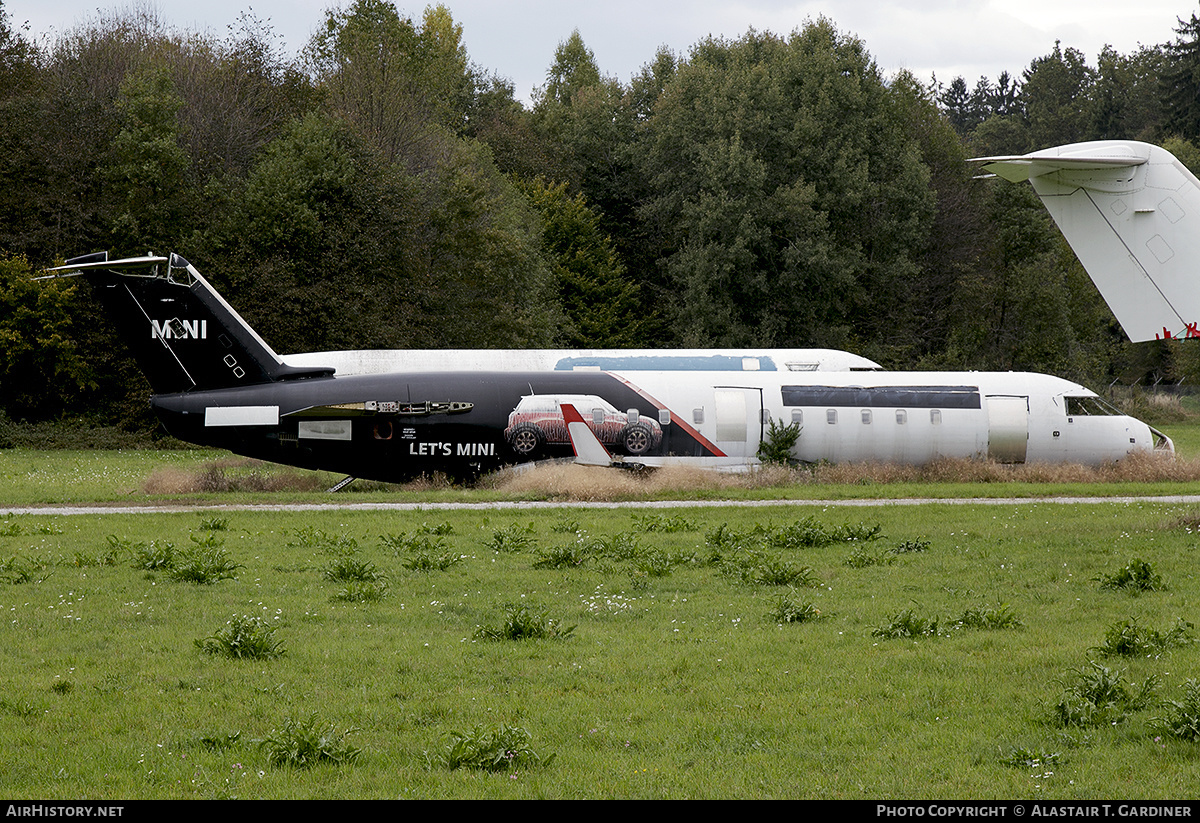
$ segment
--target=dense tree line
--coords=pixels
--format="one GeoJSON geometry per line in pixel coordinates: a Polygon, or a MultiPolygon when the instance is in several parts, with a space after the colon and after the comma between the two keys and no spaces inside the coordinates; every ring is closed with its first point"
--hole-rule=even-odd
{"type": "Polygon", "coordinates": [[[385,0],[358,0],[330,13],[297,58],[287,58],[272,29],[248,13],[222,38],[171,29],[146,10],[101,16],[43,46],[11,26],[0,2],[0,410],[11,419],[42,420],[68,415],[145,426],[144,385],[95,311],[84,279],[31,285],[30,272],[76,254],[107,248],[119,255],[177,251],[195,263],[278,351],[399,347],[826,346],[850,349],[889,366],[1040,370],[1097,384],[1190,374],[1191,354],[1170,346],[1130,346],[1028,187],[976,180],[965,159],[1090,139],[1129,138],[1168,144],[1187,163],[1200,143],[1200,20],[1179,21],[1176,41],[1124,56],[1106,48],[1095,61],[1061,43],[1016,75],[923,84],[907,73],[885,78],[862,41],[823,18],[783,35],[752,30],[737,39],[706,38],[682,56],[660,49],[628,83],[605,75],[577,31],[561,42],[531,107],[516,101],[511,84],[472,64],[450,12],[440,5],[410,17],[385,0]]]}

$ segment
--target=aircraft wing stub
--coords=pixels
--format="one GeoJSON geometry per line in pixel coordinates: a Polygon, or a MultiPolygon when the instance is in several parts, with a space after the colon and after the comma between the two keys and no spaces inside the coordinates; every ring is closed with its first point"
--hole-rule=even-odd
{"type": "Polygon", "coordinates": [[[606,467],[619,463],[597,437],[574,405],[564,402],[561,406],[563,419],[566,424],[571,446],[576,456],[575,462],[579,464],[606,467]]]}

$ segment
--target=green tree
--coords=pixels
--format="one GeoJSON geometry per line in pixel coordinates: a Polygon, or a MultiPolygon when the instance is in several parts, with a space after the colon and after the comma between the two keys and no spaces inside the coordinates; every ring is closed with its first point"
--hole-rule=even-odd
{"type": "Polygon", "coordinates": [[[649,232],[663,237],[663,290],[683,342],[692,345],[825,345],[857,348],[860,341],[884,337],[893,317],[889,310],[918,272],[915,258],[927,235],[933,204],[926,170],[897,113],[896,103],[861,41],[838,32],[828,20],[819,20],[785,38],[752,31],[736,42],[708,39],[694,47],[689,61],[680,66],[644,127],[639,173],[650,188],[641,212],[649,232]]]}
{"type": "Polygon", "coordinates": [[[549,343],[556,320],[549,272],[540,254],[539,227],[525,200],[495,168],[479,144],[447,139],[437,165],[418,176],[385,158],[343,120],[315,112],[298,121],[266,150],[243,187],[226,194],[230,216],[211,232],[208,256],[219,284],[224,276],[248,318],[279,351],[357,348],[511,346],[549,343]]]}
{"type": "Polygon", "coordinates": [[[14,419],[40,420],[60,416],[72,401],[94,386],[94,380],[79,348],[73,328],[75,287],[70,281],[33,282],[31,269],[27,260],[21,257],[0,257],[0,408],[14,419]]]}
{"type": "Polygon", "coordinates": [[[600,84],[602,78],[593,53],[585,44],[577,28],[556,50],[554,61],[547,73],[547,83],[538,90],[536,105],[546,105],[571,106],[576,96],[582,91],[600,84]]]}
{"type": "Polygon", "coordinates": [[[1187,22],[1179,18],[1175,41],[1166,46],[1167,61],[1161,72],[1161,97],[1165,111],[1164,129],[1190,140],[1200,139],[1200,18],[1194,12],[1187,22]]]}
{"type": "Polygon", "coordinates": [[[1133,55],[1121,55],[1107,45],[1098,57],[1095,83],[1092,88],[1092,124],[1088,138],[1097,140],[1118,139],[1149,139],[1161,128],[1163,113],[1160,92],[1160,78],[1165,70],[1165,56],[1161,48],[1141,47],[1133,55]]]}
{"type": "Polygon", "coordinates": [[[533,124],[551,151],[551,167],[544,172],[546,177],[569,183],[573,191],[583,194],[592,208],[599,213],[605,232],[615,236],[619,247],[622,227],[627,233],[634,220],[634,203],[638,198],[635,174],[631,164],[630,148],[634,141],[635,115],[628,91],[616,80],[602,76],[593,56],[577,30],[558,47],[544,87],[539,90],[532,115],[533,124]]]}
{"type": "Polygon", "coordinates": [[[628,277],[611,241],[601,230],[599,219],[588,207],[582,195],[570,196],[565,183],[552,184],[539,179],[522,187],[542,219],[544,248],[550,259],[564,320],[559,342],[563,345],[581,348],[611,348],[634,347],[642,343],[651,310],[645,303],[637,282],[628,277]]]}
{"type": "Polygon", "coordinates": [[[264,147],[281,134],[286,125],[316,106],[316,96],[307,77],[284,56],[280,40],[268,23],[244,12],[223,41],[189,34],[165,57],[171,69],[175,89],[183,104],[179,113],[179,141],[188,153],[190,174],[196,187],[223,175],[245,176],[264,147]]]}
{"type": "Polygon", "coordinates": [[[297,121],[268,146],[245,182],[222,194],[222,218],[207,235],[199,265],[211,266],[210,275],[278,351],[397,346],[405,343],[413,317],[402,298],[411,290],[403,280],[415,268],[413,228],[417,195],[415,183],[386,162],[340,120],[315,112],[297,121]]]}
{"type": "Polygon", "coordinates": [[[183,234],[180,218],[189,199],[183,177],[190,159],[179,143],[177,114],[182,106],[166,67],[153,67],[130,75],[122,84],[115,106],[120,129],[115,135],[99,175],[108,183],[108,193],[114,202],[110,213],[112,246],[124,249],[152,249],[171,242],[183,234]]]}
{"type": "Polygon", "coordinates": [[[1041,148],[1081,141],[1088,137],[1093,118],[1091,106],[1091,91],[1096,78],[1096,71],[1088,66],[1082,52],[1072,48],[1063,49],[1057,41],[1053,53],[1036,59],[1025,70],[1020,94],[1029,130],[1030,148],[1041,148]]]}
{"type": "Polygon", "coordinates": [[[474,101],[477,79],[461,41],[461,26],[455,24],[444,5],[426,10],[423,26],[401,16],[392,3],[381,0],[356,0],[347,10],[329,10],[324,25],[306,48],[306,60],[315,82],[328,96],[330,105],[382,151],[387,160],[414,160],[425,155],[417,147],[439,128],[462,134],[474,101]]]}
{"type": "Polygon", "coordinates": [[[951,121],[941,115],[933,90],[922,86],[911,74],[903,71],[892,79],[890,90],[898,118],[917,145],[921,162],[929,170],[929,187],[935,199],[933,215],[925,241],[916,258],[921,273],[910,280],[899,301],[891,306],[891,324],[887,331],[861,352],[886,366],[906,369],[917,363],[935,361],[946,350],[955,318],[955,296],[960,279],[974,271],[986,251],[988,234],[985,189],[973,178],[976,171],[966,163],[967,150],[951,121]]]}
{"type": "Polygon", "coordinates": [[[948,346],[948,365],[964,368],[1050,372],[1079,379],[1096,378],[1101,372],[1111,319],[1064,241],[1058,234],[1031,188],[997,182],[989,187],[988,226],[993,235],[981,265],[960,278],[955,295],[956,320],[948,346]]]}

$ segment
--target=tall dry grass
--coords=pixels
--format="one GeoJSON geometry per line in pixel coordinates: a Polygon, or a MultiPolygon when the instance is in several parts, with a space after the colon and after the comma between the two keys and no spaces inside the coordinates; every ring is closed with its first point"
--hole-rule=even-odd
{"type": "MultiPolygon", "coordinates": [[[[951,483],[970,484],[1025,483],[1052,484],[1184,482],[1200,480],[1200,459],[1189,460],[1141,452],[1118,462],[1095,467],[1074,464],[1039,464],[1011,465],[976,459],[945,459],[921,466],[881,463],[824,464],[807,467],[766,466],[751,472],[733,473],[686,467],[670,467],[636,472],[558,463],[501,471],[483,478],[475,487],[517,496],[574,501],[609,501],[663,495],[828,485],[951,483]]],[[[145,494],[172,495],[226,492],[316,492],[332,484],[316,473],[236,459],[211,463],[194,470],[164,468],[154,471],[141,486],[145,494]]],[[[353,487],[356,491],[389,490],[424,492],[450,489],[454,485],[444,477],[424,477],[398,486],[359,480],[353,487]]]]}
{"type": "Polygon", "coordinates": [[[539,466],[517,472],[500,472],[488,481],[489,487],[505,493],[544,496],[551,499],[601,501],[632,498],[639,495],[829,485],[924,483],[1039,483],[1044,484],[1146,482],[1183,482],[1200,480],[1200,460],[1184,460],[1168,456],[1141,452],[1118,462],[1095,467],[1073,464],[1037,464],[1011,465],[976,459],[945,459],[921,466],[881,463],[825,464],[802,468],[769,466],[753,472],[728,473],[690,468],[669,467],[652,471],[628,472],[566,464],[539,466]]]}

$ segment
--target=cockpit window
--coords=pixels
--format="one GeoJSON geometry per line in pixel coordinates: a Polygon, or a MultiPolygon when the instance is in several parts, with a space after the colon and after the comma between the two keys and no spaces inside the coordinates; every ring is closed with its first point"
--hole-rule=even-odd
{"type": "Polygon", "coordinates": [[[1119,410],[1097,397],[1093,396],[1064,396],[1067,416],[1118,416],[1122,414],[1119,410]]]}

